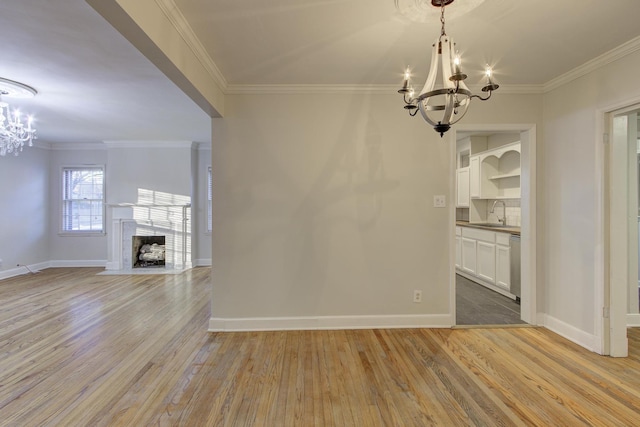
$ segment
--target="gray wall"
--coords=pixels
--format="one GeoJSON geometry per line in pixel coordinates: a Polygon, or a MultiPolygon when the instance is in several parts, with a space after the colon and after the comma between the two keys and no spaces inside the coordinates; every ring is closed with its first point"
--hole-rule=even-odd
{"type": "MultiPolygon", "coordinates": [[[[353,325],[353,319],[343,319],[339,316],[368,316],[360,326],[403,324],[450,325],[449,288],[453,270],[449,256],[453,233],[451,210],[433,208],[433,195],[443,194],[452,197],[454,141],[440,137],[419,118],[408,118],[397,96],[376,94],[319,94],[297,95],[258,94],[227,96],[225,119],[214,119],[212,145],[214,176],[214,200],[212,329],[313,326],[315,318],[341,326],[353,325]],[[423,303],[412,302],[413,289],[423,290],[423,303]]],[[[488,103],[473,105],[465,123],[541,123],[541,95],[504,95],[488,103]]]]}
{"type": "Polygon", "coordinates": [[[6,277],[2,271],[15,270],[17,263],[31,265],[47,261],[49,253],[49,223],[48,219],[50,210],[49,185],[49,151],[34,147],[28,147],[17,157],[11,154],[0,158],[0,257],[3,261],[0,270],[0,278],[6,277]]]}

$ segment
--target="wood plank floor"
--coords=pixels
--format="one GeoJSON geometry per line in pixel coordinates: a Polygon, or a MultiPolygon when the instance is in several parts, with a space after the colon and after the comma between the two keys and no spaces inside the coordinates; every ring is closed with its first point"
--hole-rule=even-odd
{"type": "Polygon", "coordinates": [[[456,325],[504,325],[527,324],[520,319],[520,313],[521,307],[513,300],[459,275],[456,275],[456,325]]]}
{"type": "Polygon", "coordinates": [[[176,276],[97,276],[99,269],[74,269],[62,268],[0,281],[0,426],[468,426],[640,426],[640,331],[630,329],[630,358],[616,359],[594,355],[542,328],[492,329],[420,329],[230,333],[208,333],[210,268],[197,268],[176,276]]]}

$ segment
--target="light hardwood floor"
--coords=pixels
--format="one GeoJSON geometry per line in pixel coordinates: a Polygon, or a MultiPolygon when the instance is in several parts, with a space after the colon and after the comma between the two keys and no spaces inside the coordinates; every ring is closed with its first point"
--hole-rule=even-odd
{"type": "Polygon", "coordinates": [[[640,426],[640,331],[630,330],[630,357],[621,360],[594,355],[542,328],[502,329],[421,329],[223,333],[208,333],[210,268],[197,268],[176,276],[98,276],[99,269],[57,269],[0,281],[0,426],[127,426],[166,425],[203,426],[461,426],[472,425],[497,426],[640,426]]]}

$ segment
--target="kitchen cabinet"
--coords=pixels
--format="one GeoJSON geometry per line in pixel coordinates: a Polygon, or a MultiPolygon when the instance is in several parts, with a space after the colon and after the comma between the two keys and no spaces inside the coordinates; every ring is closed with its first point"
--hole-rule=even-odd
{"type": "Polygon", "coordinates": [[[500,287],[508,291],[510,290],[510,255],[511,257],[510,248],[510,235],[505,233],[496,233],[496,277],[495,284],[500,287]]]}
{"type": "Polygon", "coordinates": [[[456,227],[456,269],[462,275],[488,288],[511,297],[510,290],[510,249],[509,244],[510,234],[502,232],[468,227],[456,227]]]}
{"type": "Polygon", "coordinates": [[[496,261],[496,245],[493,243],[481,241],[477,241],[476,245],[477,251],[477,268],[476,273],[478,277],[488,282],[493,284],[495,283],[496,261]]]}
{"type": "Polygon", "coordinates": [[[520,159],[520,142],[516,142],[476,154],[470,158],[469,173],[470,186],[469,190],[471,199],[509,199],[520,198],[520,176],[521,172],[520,159]]]}
{"type": "Polygon", "coordinates": [[[509,246],[496,245],[496,277],[495,284],[500,287],[508,291],[510,288],[510,250],[509,246]]]}
{"type": "Polygon", "coordinates": [[[460,269],[462,265],[462,244],[461,229],[460,227],[456,227],[455,246],[455,268],[460,269]]]}
{"type": "Polygon", "coordinates": [[[461,252],[462,257],[461,264],[461,270],[466,273],[476,276],[476,245],[477,241],[475,239],[469,238],[463,236],[461,239],[461,252]]]}
{"type": "Polygon", "coordinates": [[[466,167],[457,169],[456,174],[456,207],[469,207],[469,201],[470,195],[469,190],[470,186],[469,173],[469,167],[466,167]]]}
{"type": "Polygon", "coordinates": [[[470,194],[470,198],[476,199],[481,197],[480,180],[480,156],[477,155],[470,158],[469,173],[470,186],[469,189],[470,194]]]}

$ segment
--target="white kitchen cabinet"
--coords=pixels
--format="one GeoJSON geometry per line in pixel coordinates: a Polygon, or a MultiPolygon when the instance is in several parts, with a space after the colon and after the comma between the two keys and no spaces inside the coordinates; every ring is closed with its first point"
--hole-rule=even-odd
{"type": "Polygon", "coordinates": [[[477,241],[477,268],[476,273],[478,277],[490,283],[495,284],[496,272],[496,245],[493,243],[481,241],[477,241]]]}
{"type": "Polygon", "coordinates": [[[495,284],[501,288],[510,291],[510,245],[510,234],[496,232],[496,280],[495,284]]]}
{"type": "Polygon", "coordinates": [[[470,158],[469,171],[469,192],[472,199],[481,197],[481,192],[480,183],[481,179],[480,170],[480,156],[473,156],[470,158]]]}
{"type": "Polygon", "coordinates": [[[510,250],[509,246],[496,245],[496,279],[495,284],[500,287],[508,291],[510,290],[510,250]]]}
{"type": "Polygon", "coordinates": [[[508,296],[513,297],[510,292],[510,241],[511,233],[499,232],[491,230],[456,226],[456,269],[458,273],[490,289],[508,296]]]}
{"type": "Polygon", "coordinates": [[[520,141],[494,149],[486,151],[478,155],[479,159],[478,186],[478,196],[475,198],[488,199],[520,198],[520,175],[521,171],[520,152],[520,141]]]}
{"type": "Polygon", "coordinates": [[[456,207],[469,207],[470,191],[469,167],[466,167],[457,169],[456,174],[456,207]]]}
{"type": "Polygon", "coordinates": [[[461,227],[456,227],[455,230],[455,265],[456,269],[460,269],[462,265],[462,240],[461,242],[462,236],[462,231],[461,227]]]}
{"type": "Polygon", "coordinates": [[[467,238],[463,236],[461,239],[461,253],[462,257],[461,270],[467,273],[472,275],[476,275],[476,240],[471,238],[467,238]]]}

